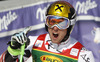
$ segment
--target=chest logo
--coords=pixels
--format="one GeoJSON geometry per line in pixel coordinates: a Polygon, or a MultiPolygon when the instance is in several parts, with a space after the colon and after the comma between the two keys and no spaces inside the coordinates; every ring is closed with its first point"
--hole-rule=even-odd
{"type": "Polygon", "coordinates": [[[48,55],[44,55],[40,57],[41,61],[44,62],[63,62],[61,59],[54,56],[48,55]]]}
{"type": "Polygon", "coordinates": [[[37,40],[37,42],[35,44],[36,47],[42,47],[43,41],[39,40],[37,40]]]}
{"type": "Polygon", "coordinates": [[[73,48],[72,47],[70,54],[70,55],[77,56],[79,51],[79,49],[73,48]]]}

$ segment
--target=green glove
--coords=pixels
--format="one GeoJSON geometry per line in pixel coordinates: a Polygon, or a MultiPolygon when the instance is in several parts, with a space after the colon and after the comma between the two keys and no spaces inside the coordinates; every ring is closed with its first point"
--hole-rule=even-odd
{"type": "Polygon", "coordinates": [[[7,49],[10,54],[14,56],[16,56],[20,55],[20,49],[13,49],[9,46],[8,45],[8,49],[7,49]]]}

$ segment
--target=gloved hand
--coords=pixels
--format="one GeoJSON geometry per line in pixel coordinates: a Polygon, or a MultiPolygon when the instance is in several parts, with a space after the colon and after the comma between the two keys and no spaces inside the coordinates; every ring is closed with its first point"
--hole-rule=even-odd
{"type": "Polygon", "coordinates": [[[29,39],[28,38],[24,32],[19,32],[21,33],[17,33],[12,36],[11,37],[11,46],[10,44],[11,48],[15,49],[20,48],[21,45],[25,43],[27,47],[27,44],[29,44],[29,39]]]}
{"type": "Polygon", "coordinates": [[[25,48],[29,45],[30,41],[26,35],[29,30],[29,28],[25,29],[24,31],[17,33],[15,33],[15,34],[11,36],[11,40],[9,44],[11,45],[9,46],[8,47],[8,51],[11,55],[15,56],[19,55],[21,47],[21,44],[22,46],[25,42],[25,48]]]}
{"type": "Polygon", "coordinates": [[[8,52],[13,56],[21,55],[18,53],[20,53],[21,45],[25,43],[25,48],[29,45],[30,41],[24,32],[19,32],[21,33],[17,33],[11,36],[11,40],[9,44],[11,45],[9,46],[8,47],[8,52]]]}
{"type": "Polygon", "coordinates": [[[23,32],[18,33],[15,34],[11,37],[11,41],[16,41],[21,44],[24,44],[27,40],[26,34],[23,32]]]}
{"type": "Polygon", "coordinates": [[[21,45],[25,43],[27,47],[27,44],[29,44],[29,40],[27,36],[25,35],[29,32],[27,31],[30,31],[31,27],[28,27],[26,28],[22,31],[19,33],[14,34],[11,38],[11,45],[10,46],[15,49],[20,48],[21,45]]]}

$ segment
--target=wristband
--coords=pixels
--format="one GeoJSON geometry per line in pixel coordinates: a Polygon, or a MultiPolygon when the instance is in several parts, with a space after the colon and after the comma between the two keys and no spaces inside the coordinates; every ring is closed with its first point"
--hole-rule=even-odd
{"type": "Polygon", "coordinates": [[[8,51],[11,55],[15,56],[20,55],[20,49],[12,49],[9,45],[8,47],[8,51]]]}

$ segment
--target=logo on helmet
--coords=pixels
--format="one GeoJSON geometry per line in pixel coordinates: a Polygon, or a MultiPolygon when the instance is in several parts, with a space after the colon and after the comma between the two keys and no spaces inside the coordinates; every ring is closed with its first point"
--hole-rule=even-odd
{"type": "Polygon", "coordinates": [[[59,4],[55,5],[55,11],[58,12],[62,12],[64,8],[64,6],[59,4]]]}
{"type": "Polygon", "coordinates": [[[64,6],[61,5],[61,6],[57,4],[55,8],[56,8],[55,11],[58,10],[59,11],[60,10],[62,12],[64,6]]]}

